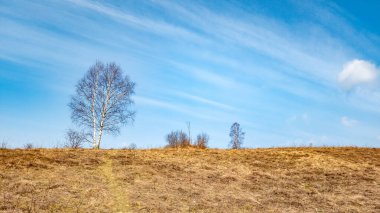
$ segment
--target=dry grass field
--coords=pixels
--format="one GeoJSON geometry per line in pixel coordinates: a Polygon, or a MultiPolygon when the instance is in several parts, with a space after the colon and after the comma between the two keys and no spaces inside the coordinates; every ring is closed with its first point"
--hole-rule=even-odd
{"type": "Polygon", "coordinates": [[[176,149],[128,150],[82,150],[56,149],[0,150],[0,212],[380,212],[380,149],[368,148],[274,148],[269,149],[218,150],[176,149]]]}

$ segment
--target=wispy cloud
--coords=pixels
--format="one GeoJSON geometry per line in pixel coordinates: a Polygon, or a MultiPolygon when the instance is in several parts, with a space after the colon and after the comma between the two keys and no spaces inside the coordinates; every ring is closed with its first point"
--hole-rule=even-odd
{"type": "MultiPolygon", "coordinates": [[[[250,22],[239,20],[209,11],[205,8],[194,5],[186,8],[176,3],[158,2],[157,3],[176,12],[181,18],[191,21],[193,26],[221,41],[227,41],[232,44],[236,44],[244,48],[248,48],[256,51],[260,54],[264,54],[301,71],[330,82],[334,81],[334,73],[338,73],[340,64],[344,62],[347,58],[346,53],[351,52],[340,41],[333,38],[328,33],[321,31],[316,31],[307,36],[311,39],[307,40],[293,32],[284,24],[280,22],[266,21],[265,17],[261,17],[258,15],[252,16],[243,11],[238,11],[250,18],[250,22]],[[201,15],[195,17],[194,11],[201,15]],[[326,43],[320,43],[323,41],[329,41],[326,43]]],[[[312,26],[316,28],[319,26],[312,26]]]]}
{"type": "Polygon", "coordinates": [[[183,112],[188,112],[185,110],[183,110],[183,108],[177,105],[162,101],[155,99],[139,96],[134,97],[136,104],[143,105],[149,105],[153,106],[167,109],[172,110],[183,112]]]}
{"type": "Polygon", "coordinates": [[[141,96],[137,96],[134,98],[137,105],[141,106],[145,105],[146,106],[151,106],[161,108],[169,111],[173,111],[178,112],[195,117],[210,121],[220,121],[221,119],[220,117],[214,116],[213,117],[213,113],[208,113],[211,111],[196,109],[198,110],[195,110],[190,107],[183,104],[181,104],[173,102],[167,100],[165,101],[141,96]]]}
{"type": "Polygon", "coordinates": [[[185,97],[185,98],[189,99],[202,103],[206,104],[210,106],[215,107],[222,109],[229,110],[237,111],[238,109],[229,105],[225,104],[209,99],[203,97],[197,96],[190,94],[182,92],[175,92],[173,93],[181,97],[185,97]]]}
{"type": "Polygon", "coordinates": [[[121,23],[137,27],[142,30],[156,33],[156,34],[173,36],[179,39],[185,39],[189,41],[203,42],[207,41],[205,39],[188,30],[184,28],[169,24],[161,21],[149,19],[139,16],[134,15],[125,11],[122,11],[111,6],[95,2],[84,0],[71,0],[70,2],[77,5],[100,13],[108,16],[116,20],[121,22],[121,23]]]}
{"type": "Polygon", "coordinates": [[[221,88],[235,88],[235,89],[243,86],[243,84],[237,82],[231,78],[230,79],[228,75],[223,75],[217,72],[213,72],[202,68],[196,67],[193,65],[186,64],[181,62],[173,61],[166,61],[179,69],[180,69],[187,72],[191,76],[196,79],[207,83],[211,85],[217,86],[221,88]]]}

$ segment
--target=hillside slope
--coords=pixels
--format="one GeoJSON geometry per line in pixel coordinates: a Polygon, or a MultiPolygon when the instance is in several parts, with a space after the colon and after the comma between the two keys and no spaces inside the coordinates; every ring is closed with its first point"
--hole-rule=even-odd
{"type": "Polygon", "coordinates": [[[276,148],[270,149],[226,150],[164,149],[142,150],[78,150],[56,149],[15,150],[0,150],[0,212],[135,212],[288,212],[380,212],[380,149],[362,148],[276,148]]]}

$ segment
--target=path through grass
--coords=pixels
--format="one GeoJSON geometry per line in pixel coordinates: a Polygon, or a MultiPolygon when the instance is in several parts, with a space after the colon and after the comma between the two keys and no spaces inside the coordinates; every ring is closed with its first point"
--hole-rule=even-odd
{"type": "Polygon", "coordinates": [[[109,187],[109,189],[114,198],[113,201],[114,201],[113,210],[115,212],[128,212],[128,203],[126,194],[122,185],[117,179],[113,171],[113,163],[111,158],[112,154],[113,153],[108,153],[104,156],[103,161],[104,159],[104,164],[100,167],[104,175],[107,180],[109,187]]]}

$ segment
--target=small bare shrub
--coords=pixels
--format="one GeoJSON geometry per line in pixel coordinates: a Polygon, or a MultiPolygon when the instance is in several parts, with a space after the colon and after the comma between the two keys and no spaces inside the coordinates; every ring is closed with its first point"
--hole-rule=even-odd
{"type": "Polygon", "coordinates": [[[6,142],[2,142],[0,146],[0,149],[7,149],[7,143],[6,142]]]}
{"type": "Polygon", "coordinates": [[[166,138],[166,139],[168,143],[167,147],[170,148],[182,148],[191,146],[190,140],[186,133],[185,133],[182,131],[173,131],[167,135],[166,138]]]}
{"type": "Polygon", "coordinates": [[[197,136],[196,143],[194,144],[197,148],[206,149],[207,147],[207,143],[208,145],[209,138],[208,134],[204,133],[199,134],[197,136]]]}
{"type": "Polygon", "coordinates": [[[178,147],[178,140],[177,140],[178,138],[177,133],[178,135],[178,131],[176,132],[173,131],[166,136],[167,143],[168,141],[167,147],[170,148],[174,148],[178,147]]]}
{"type": "Polygon", "coordinates": [[[127,149],[130,150],[136,150],[137,149],[137,145],[134,143],[130,143],[132,144],[128,145],[127,149]]]}
{"type": "Polygon", "coordinates": [[[195,143],[191,143],[190,139],[187,134],[182,131],[173,131],[167,135],[166,139],[168,143],[166,146],[168,148],[184,148],[191,147],[195,148],[206,149],[208,145],[209,138],[208,134],[204,133],[199,134],[197,137],[196,141],[193,142],[195,143]]]}
{"type": "Polygon", "coordinates": [[[0,145],[0,149],[7,149],[8,148],[8,144],[7,143],[4,138],[2,142],[0,145]]]}
{"type": "Polygon", "coordinates": [[[87,134],[83,132],[79,132],[71,129],[69,129],[66,134],[66,141],[64,147],[69,148],[77,149],[82,147],[87,140],[87,134]]]}
{"type": "Polygon", "coordinates": [[[33,149],[34,147],[32,143],[27,143],[24,145],[24,149],[33,149]]]}

